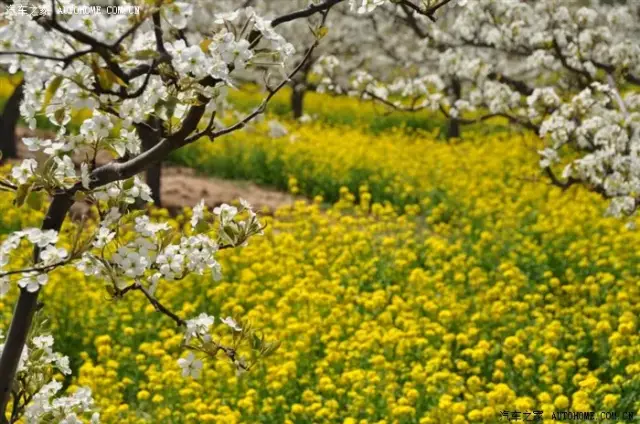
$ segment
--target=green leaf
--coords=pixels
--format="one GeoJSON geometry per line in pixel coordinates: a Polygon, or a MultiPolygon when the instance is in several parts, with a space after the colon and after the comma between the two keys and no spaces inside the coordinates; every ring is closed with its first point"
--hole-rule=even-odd
{"type": "Polygon", "coordinates": [[[61,124],[64,120],[65,116],[65,110],[61,108],[61,109],[56,110],[54,114],[54,117],[57,123],[61,124]]]}
{"type": "Polygon", "coordinates": [[[134,53],[134,58],[140,60],[145,60],[157,58],[160,55],[155,50],[149,49],[144,49],[146,50],[141,50],[134,53]]]}
{"type": "Polygon", "coordinates": [[[28,194],[26,201],[27,205],[32,209],[36,210],[40,210],[42,208],[43,202],[43,193],[41,192],[33,192],[33,191],[28,194]]]}
{"type": "Polygon", "coordinates": [[[252,339],[252,346],[254,350],[260,350],[260,349],[262,345],[262,341],[254,332],[252,339]]]}
{"type": "Polygon", "coordinates": [[[320,26],[317,30],[315,34],[317,39],[320,40],[325,37],[328,33],[329,31],[328,27],[324,26],[320,26]]]}
{"type": "Polygon", "coordinates": [[[134,185],[134,177],[132,177],[128,179],[123,183],[123,190],[130,190],[134,185]]]}
{"type": "Polygon", "coordinates": [[[263,354],[263,358],[269,357],[279,349],[281,345],[281,341],[274,341],[276,342],[269,343],[265,349],[264,353],[263,354]]]}
{"type": "Polygon", "coordinates": [[[210,226],[206,221],[202,220],[200,220],[197,224],[195,228],[195,231],[198,233],[205,233],[209,231],[210,230],[210,226]]]}
{"type": "Polygon", "coordinates": [[[97,66],[94,70],[96,73],[100,86],[105,90],[109,90],[113,84],[116,84],[125,87],[128,85],[112,71],[108,68],[97,68],[97,66]]]}
{"type": "Polygon", "coordinates": [[[166,101],[164,105],[166,112],[167,118],[170,119],[172,118],[175,111],[175,109],[177,105],[177,98],[172,96],[166,101]]]}
{"type": "Polygon", "coordinates": [[[63,80],[62,76],[56,76],[51,82],[48,86],[45,92],[45,96],[43,105],[42,109],[45,110],[48,105],[50,104],[51,100],[54,96],[61,84],[63,80]]]}
{"type": "Polygon", "coordinates": [[[226,227],[221,230],[223,231],[220,231],[219,236],[220,240],[225,244],[235,245],[236,239],[235,241],[235,236],[231,231],[227,225],[226,227]]]}
{"type": "Polygon", "coordinates": [[[76,191],[74,194],[74,201],[78,202],[83,201],[86,197],[86,193],[85,193],[81,191],[76,191]]]}
{"type": "Polygon", "coordinates": [[[55,156],[50,156],[41,166],[42,172],[41,170],[41,174],[45,177],[49,176],[53,171],[55,164],[55,156]]]}
{"type": "Polygon", "coordinates": [[[14,200],[14,205],[17,207],[21,207],[24,203],[32,188],[32,183],[27,183],[19,186],[16,192],[16,197],[14,200]]]}

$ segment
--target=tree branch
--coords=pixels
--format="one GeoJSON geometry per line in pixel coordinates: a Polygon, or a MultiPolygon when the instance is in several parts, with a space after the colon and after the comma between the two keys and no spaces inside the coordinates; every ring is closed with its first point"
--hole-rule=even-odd
{"type": "Polygon", "coordinates": [[[411,9],[412,9],[419,14],[423,15],[430,19],[432,22],[436,22],[435,13],[441,8],[451,2],[451,0],[443,0],[430,7],[423,9],[413,3],[409,0],[402,0],[401,4],[406,6],[411,9]]]}
{"type": "Polygon", "coordinates": [[[152,15],[156,45],[156,49],[164,56],[167,56],[168,54],[163,41],[162,28],[160,15],[160,11],[156,11],[152,15]]]}
{"type": "Polygon", "coordinates": [[[620,109],[627,118],[629,115],[626,105],[620,94],[615,80],[611,74],[607,74],[607,80],[610,87],[612,89],[614,98],[620,109]]]}
{"type": "Polygon", "coordinates": [[[625,76],[626,81],[635,85],[640,85],[640,76],[636,76],[632,74],[628,73],[625,76]]]}
{"type": "Polygon", "coordinates": [[[406,17],[398,17],[409,25],[410,29],[412,29],[415,34],[421,39],[430,38],[429,34],[424,30],[420,26],[414,15],[413,10],[403,3],[399,3],[406,17]]]}
{"type": "MultiPolygon", "coordinates": [[[[271,21],[271,27],[274,28],[284,23],[303,18],[309,17],[317,13],[326,13],[334,6],[344,1],[345,0],[325,0],[324,2],[317,4],[311,4],[306,8],[280,16],[271,21]]],[[[262,33],[260,31],[253,29],[248,36],[248,41],[255,47],[262,37],[262,33]]]]}
{"type": "Polygon", "coordinates": [[[65,265],[69,263],[73,258],[69,258],[68,260],[62,261],[54,264],[41,267],[34,267],[17,270],[8,271],[0,273],[0,277],[5,277],[11,275],[28,273],[33,272],[48,272],[54,269],[65,265]]]}
{"type": "Polygon", "coordinates": [[[274,28],[284,23],[292,21],[297,19],[309,17],[315,14],[327,11],[334,6],[339,3],[343,2],[345,0],[325,0],[324,2],[317,4],[310,4],[307,8],[281,16],[275,19],[271,22],[271,26],[274,28]]]}
{"type": "MultiPolygon", "coordinates": [[[[588,81],[592,81],[592,78],[590,74],[584,70],[578,69],[572,66],[568,63],[567,58],[564,54],[556,38],[554,36],[553,41],[553,49],[557,57],[560,61],[563,66],[570,71],[584,78],[588,81]]],[[[582,83],[583,86],[586,86],[587,84],[582,83]]]]}
{"type": "Polygon", "coordinates": [[[269,94],[256,109],[244,118],[233,125],[227,127],[215,132],[211,133],[211,138],[214,139],[218,137],[232,132],[242,128],[250,121],[260,114],[264,112],[268,103],[275,95],[279,91],[286,85],[287,85],[294,75],[298,73],[305,65],[318,45],[318,40],[316,40],[312,46],[308,50],[303,59],[295,69],[274,89],[269,90],[269,94]]]}
{"type": "Polygon", "coordinates": [[[505,84],[517,91],[521,94],[528,96],[533,93],[534,89],[522,81],[517,80],[503,74],[496,72],[492,72],[488,74],[488,78],[494,81],[500,82],[505,84]]]}
{"type": "Polygon", "coordinates": [[[160,312],[172,319],[179,326],[186,326],[186,321],[182,319],[159,302],[141,283],[137,283],[136,289],[141,291],[158,312],[160,312]]]}
{"type": "Polygon", "coordinates": [[[364,90],[361,95],[366,95],[379,102],[397,111],[410,113],[415,112],[421,111],[430,108],[426,105],[415,107],[414,105],[408,106],[399,105],[384,98],[379,96],[372,92],[368,90],[364,90]]]}
{"type": "Polygon", "coordinates": [[[551,181],[552,185],[559,187],[563,190],[567,190],[569,188],[574,184],[578,182],[576,179],[570,178],[563,182],[563,181],[559,180],[555,174],[550,167],[546,167],[543,169],[551,181]]]}

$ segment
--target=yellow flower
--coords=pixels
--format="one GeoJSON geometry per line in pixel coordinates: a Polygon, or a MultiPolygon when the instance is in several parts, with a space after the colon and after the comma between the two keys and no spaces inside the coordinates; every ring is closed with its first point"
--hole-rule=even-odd
{"type": "Polygon", "coordinates": [[[555,407],[559,409],[560,410],[564,410],[568,408],[569,406],[569,400],[566,396],[562,395],[558,396],[557,396],[553,403],[555,407]]]}
{"type": "Polygon", "coordinates": [[[474,409],[470,411],[467,416],[470,421],[480,421],[483,419],[483,415],[481,410],[477,409],[474,409]]]}
{"type": "Polygon", "coordinates": [[[594,390],[599,383],[599,379],[593,375],[589,375],[583,380],[579,383],[579,385],[582,389],[587,390],[594,390]]]}
{"type": "Polygon", "coordinates": [[[610,394],[606,394],[603,400],[603,404],[605,407],[610,409],[615,407],[617,404],[619,400],[620,396],[618,395],[610,394]]]}

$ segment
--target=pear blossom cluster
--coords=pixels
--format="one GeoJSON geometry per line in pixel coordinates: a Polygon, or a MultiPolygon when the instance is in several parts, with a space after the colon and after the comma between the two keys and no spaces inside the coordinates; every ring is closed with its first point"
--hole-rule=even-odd
{"type": "MultiPolygon", "coordinates": [[[[27,423],[40,423],[44,420],[50,422],[81,423],[80,418],[88,418],[92,424],[100,423],[99,413],[95,412],[91,391],[87,388],[80,388],[70,396],[61,396],[62,385],[59,381],[50,379],[55,373],[70,375],[71,371],[69,363],[69,358],[53,350],[54,339],[49,333],[32,336],[22,351],[18,366],[16,382],[14,392],[20,394],[15,401],[19,403],[13,411],[23,410],[23,415],[27,423]],[[26,404],[17,399],[32,399],[26,404]]],[[[0,354],[4,349],[5,345],[3,341],[4,337],[0,332],[0,354]]],[[[13,422],[18,416],[11,417],[13,422]]]]}
{"type": "MultiPolygon", "coordinates": [[[[266,79],[282,78],[295,51],[294,47],[252,8],[238,9],[228,2],[204,8],[213,13],[206,29],[200,27],[193,11],[197,4],[177,2],[143,8],[139,22],[125,16],[89,15],[56,15],[49,1],[37,2],[33,5],[49,12],[44,21],[19,14],[5,14],[6,23],[0,27],[0,45],[6,54],[0,54],[0,62],[12,72],[23,71],[25,76],[24,100],[20,106],[21,115],[34,129],[37,116],[45,115],[57,129],[54,139],[24,138],[25,147],[45,160],[27,159],[13,168],[6,182],[25,192],[42,191],[51,194],[64,190],[76,192],[76,197],[107,206],[99,229],[90,243],[92,248],[103,250],[114,243],[115,231],[128,206],[151,201],[151,189],[137,176],[103,183],[96,180],[98,153],[109,152],[116,160],[134,157],[142,152],[139,133],[151,116],[164,120],[167,139],[180,130],[180,124],[194,108],[194,102],[204,103],[204,111],[199,113],[201,122],[211,121],[224,103],[226,88],[234,85],[232,72],[253,67],[256,59],[262,68],[278,68],[266,79]],[[93,115],[85,120],[76,132],[69,127],[72,111],[84,108],[93,109],[93,115]]],[[[134,227],[141,237],[116,248],[107,267],[88,252],[82,255],[78,266],[91,275],[109,277],[117,287],[124,283],[119,279],[149,277],[154,284],[161,278],[177,279],[189,272],[202,273],[206,268],[219,275],[219,266],[213,257],[218,246],[217,242],[200,234],[184,236],[176,243],[161,246],[160,238],[168,233],[167,225],[150,223],[148,217],[138,217],[134,227]]],[[[28,229],[11,234],[3,243],[0,255],[0,294],[7,292],[11,276],[19,276],[18,286],[34,293],[48,281],[46,271],[69,260],[67,251],[55,247],[57,233],[53,230],[28,229]],[[28,272],[4,273],[10,254],[24,237],[39,248],[38,262],[28,272]]],[[[245,243],[249,236],[259,231],[260,226],[253,212],[249,221],[235,222],[230,207],[221,212],[221,240],[230,245],[236,242],[245,243]]],[[[53,4],[60,8],[75,2],[63,0],[53,4]]],[[[191,132],[203,128],[197,121],[191,132]]],[[[191,134],[185,133],[180,143],[191,134]]]]}
{"type": "MultiPolygon", "coordinates": [[[[121,296],[128,290],[146,285],[145,292],[152,297],[161,281],[174,281],[193,273],[201,275],[208,271],[216,281],[221,275],[221,267],[214,257],[219,249],[246,245],[250,237],[262,234],[263,228],[249,203],[241,199],[241,208],[224,204],[209,210],[203,201],[194,207],[188,233],[178,233],[165,222],[152,222],[147,215],[122,214],[117,207],[111,208],[93,234],[86,240],[78,240],[72,244],[87,246],[82,254],[73,253],[81,258],[72,263],[84,273],[112,283],[108,290],[113,296],[121,296]],[[119,235],[125,225],[131,225],[137,237],[130,241],[122,240],[119,235]]],[[[55,416],[63,422],[80,422],[76,415],[91,408],[90,393],[80,390],[70,397],[53,397],[62,388],[57,381],[45,382],[48,370],[54,368],[64,374],[70,374],[69,359],[53,351],[53,336],[35,336],[24,349],[18,367],[18,378],[40,379],[43,384],[24,411],[27,422],[38,422],[44,416],[55,416]]],[[[70,263],[67,250],[55,247],[60,235],[55,231],[30,228],[10,234],[0,246],[1,279],[0,292],[3,296],[9,290],[12,277],[17,278],[17,285],[30,292],[38,291],[48,280],[47,270],[70,263]],[[8,274],[4,267],[8,265],[23,240],[37,246],[40,252],[40,260],[32,270],[19,270],[15,273],[8,274]]],[[[234,349],[215,342],[209,331],[215,318],[203,313],[199,317],[185,322],[185,346],[214,357],[218,351],[223,351],[241,373],[251,366],[243,357],[236,356],[234,349]],[[199,347],[193,346],[196,339],[199,347]]],[[[191,354],[177,362],[183,368],[183,375],[198,378],[202,370],[202,361],[191,354]]],[[[235,332],[242,332],[243,328],[230,316],[219,320],[235,332]]],[[[90,422],[99,422],[95,413],[90,422]]],[[[1,355],[5,344],[0,344],[1,355]]]]}
{"type": "Polygon", "coordinates": [[[10,283],[12,278],[18,277],[17,284],[21,287],[30,292],[34,292],[38,290],[48,282],[47,268],[65,262],[69,253],[63,248],[57,248],[55,245],[58,240],[58,233],[53,230],[47,230],[43,231],[37,228],[27,228],[10,234],[0,245],[0,298],[4,297],[11,287],[10,283]],[[38,266],[31,270],[24,272],[13,274],[7,268],[15,257],[15,252],[21,244],[24,240],[41,250],[39,254],[41,261],[38,266]]]}
{"type": "MultiPolygon", "coordinates": [[[[48,31],[44,25],[28,16],[7,15],[8,24],[0,27],[0,43],[2,50],[17,53],[0,55],[0,62],[14,72],[22,70],[25,76],[24,100],[20,106],[22,117],[35,129],[37,115],[45,115],[58,129],[57,139],[53,140],[26,139],[30,151],[41,151],[56,158],[56,184],[68,187],[78,178],[72,166],[71,153],[81,148],[90,160],[101,150],[109,151],[117,158],[141,153],[140,140],[136,130],[151,115],[158,114],[164,121],[181,120],[193,102],[205,102],[207,116],[223,106],[227,87],[234,87],[234,72],[252,70],[259,66],[268,69],[269,83],[285,76],[296,49],[270,26],[270,21],[262,19],[252,7],[233,10],[221,3],[214,9],[206,30],[197,30],[190,22],[197,4],[173,2],[158,9],[143,8],[145,21],[137,23],[123,16],[95,15],[59,15],[54,22],[61,30],[48,31]],[[90,35],[92,44],[113,46],[113,58],[90,52],[80,55],[87,46],[87,41],[71,36],[70,30],[90,35]],[[78,134],[69,134],[68,128],[72,110],[92,109],[95,114],[81,125],[78,134]],[[161,42],[150,17],[157,13],[163,29],[161,42]],[[247,38],[253,29],[261,34],[260,42],[250,42],[247,38]],[[176,31],[182,31],[184,38],[175,38],[176,31]],[[161,62],[160,73],[151,68],[161,62]],[[125,36],[135,27],[135,36],[125,36]]],[[[12,176],[21,184],[34,175],[37,168],[31,158],[13,170],[12,176]]],[[[50,9],[50,2],[44,1],[35,5],[50,9]]],[[[58,1],[60,7],[76,2],[58,1]]]]}
{"type": "MultiPolygon", "coordinates": [[[[409,0],[396,1],[384,0],[355,0],[343,1],[321,0],[254,0],[251,4],[256,12],[270,19],[276,16],[283,10],[294,5],[298,10],[327,2],[335,3],[328,24],[320,26],[318,32],[308,31],[308,23],[301,21],[278,27],[278,32],[293,43],[294,50],[293,61],[301,62],[306,54],[306,47],[316,37],[321,37],[322,43],[316,48],[312,57],[306,58],[307,65],[288,83],[294,92],[302,93],[314,90],[325,90],[327,85],[332,90],[338,91],[346,82],[341,80],[343,76],[359,70],[365,60],[368,68],[383,69],[392,69],[399,58],[386,54],[384,45],[394,43],[402,44],[392,29],[394,22],[382,13],[378,13],[395,4],[401,3],[429,14],[433,8],[442,9],[456,5],[463,5],[464,1],[454,0],[431,0],[427,1],[409,0]],[[320,66],[319,59],[326,63],[327,57],[336,59],[341,70],[340,79],[325,78],[319,86],[313,73],[318,74],[314,67],[320,66]]],[[[206,23],[213,17],[214,13],[199,13],[198,22],[206,23]]],[[[199,10],[205,12],[212,7],[201,3],[199,10]]],[[[260,84],[259,80],[251,79],[252,75],[245,73],[244,77],[260,84]]],[[[407,47],[401,54],[406,55],[414,54],[407,47]]],[[[298,117],[307,122],[310,118],[302,114],[298,117]]],[[[319,15],[310,20],[315,24],[320,20],[319,15]]],[[[238,13],[233,12],[229,15],[235,17],[238,13]]]]}
{"type": "Polygon", "coordinates": [[[81,388],[69,396],[57,396],[62,389],[62,384],[55,380],[46,384],[34,395],[32,400],[25,409],[24,415],[27,423],[41,423],[46,419],[50,419],[61,424],[80,424],[86,422],[92,424],[96,424],[100,423],[100,414],[97,412],[92,412],[94,402],[91,394],[91,390],[87,388],[81,388]],[[81,420],[87,414],[88,421],[81,420]]]}
{"type": "Polygon", "coordinates": [[[183,377],[197,379],[201,378],[203,370],[203,359],[207,357],[214,357],[220,352],[235,366],[237,375],[241,375],[250,370],[256,364],[256,357],[266,357],[276,351],[279,346],[278,342],[265,342],[249,324],[241,324],[229,316],[220,318],[219,322],[225,326],[227,330],[231,332],[233,343],[226,346],[216,341],[212,329],[216,319],[206,313],[202,313],[196,317],[183,322],[185,327],[183,344],[189,351],[186,357],[180,358],[177,363],[181,370],[183,377]]]}
{"type": "Polygon", "coordinates": [[[193,210],[190,234],[177,232],[165,222],[152,222],[147,215],[136,216],[130,224],[137,235],[133,240],[125,241],[118,237],[119,230],[131,220],[131,216],[122,215],[116,207],[112,207],[93,236],[90,249],[84,252],[75,266],[86,275],[96,277],[113,283],[112,293],[116,294],[134,284],[148,283],[151,294],[155,293],[159,282],[179,280],[193,273],[201,275],[208,271],[215,281],[221,278],[221,267],[215,256],[218,250],[245,245],[252,236],[262,234],[262,228],[257,215],[248,203],[242,200],[242,209],[224,204],[209,211],[202,200],[193,210]]]}

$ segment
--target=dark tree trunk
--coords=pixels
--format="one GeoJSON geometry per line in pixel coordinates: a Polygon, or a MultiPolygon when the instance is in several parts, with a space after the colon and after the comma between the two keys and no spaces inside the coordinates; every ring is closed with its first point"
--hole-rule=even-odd
{"type": "MultiPolygon", "coordinates": [[[[447,136],[448,139],[455,138],[459,138],[461,134],[460,131],[460,121],[454,118],[450,118],[448,123],[447,136]]],[[[459,79],[453,78],[451,82],[451,93],[454,100],[455,101],[461,98],[461,85],[459,79]]]]}
{"type": "MultiPolygon", "coordinates": [[[[160,140],[159,125],[161,125],[158,119],[151,119],[146,122],[151,128],[143,125],[139,126],[138,131],[141,141],[143,151],[147,151],[157,144],[160,140]]],[[[156,206],[161,206],[161,175],[162,163],[157,163],[149,166],[146,170],[145,179],[152,192],[152,198],[156,206]]]]}
{"type": "Polygon", "coordinates": [[[448,139],[455,138],[459,138],[460,136],[460,123],[457,119],[451,118],[448,123],[447,133],[447,137],[448,139]]]}
{"type": "Polygon", "coordinates": [[[4,110],[0,119],[0,151],[2,151],[3,158],[17,158],[17,147],[15,131],[20,116],[19,107],[22,101],[24,92],[24,79],[15,89],[13,93],[6,102],[4,110]]]}
{"type": "Polygon", "coordinates": [[[308,77],[311,71],[314,62],[314,58],[310,57],[300,70],[294,77],[291,84],[292,90],[291,97],[290,97],[292,113],[294,118],[298,119],[304,115],[304,98],[306,93],[312,86],[308,81],[308,77]]]}
{"type": "Polygon", "coordinates": [[[294,119],[298,119],[303,116],[304,112],[304,97],[306,93],[306,87],[302,84],[296,84],[293,88],[291,94],[291,106],[294,119]]]}
{"type": "Polygon", "coordinates": [[[158,163],[150,166],[146,171],[146,184],[151,188],[152,194],[152,198],[156,206],[162,206],[161,201],[161,195],[160,191],[161,187],[161,177],[162,163],[158,163]]]}

